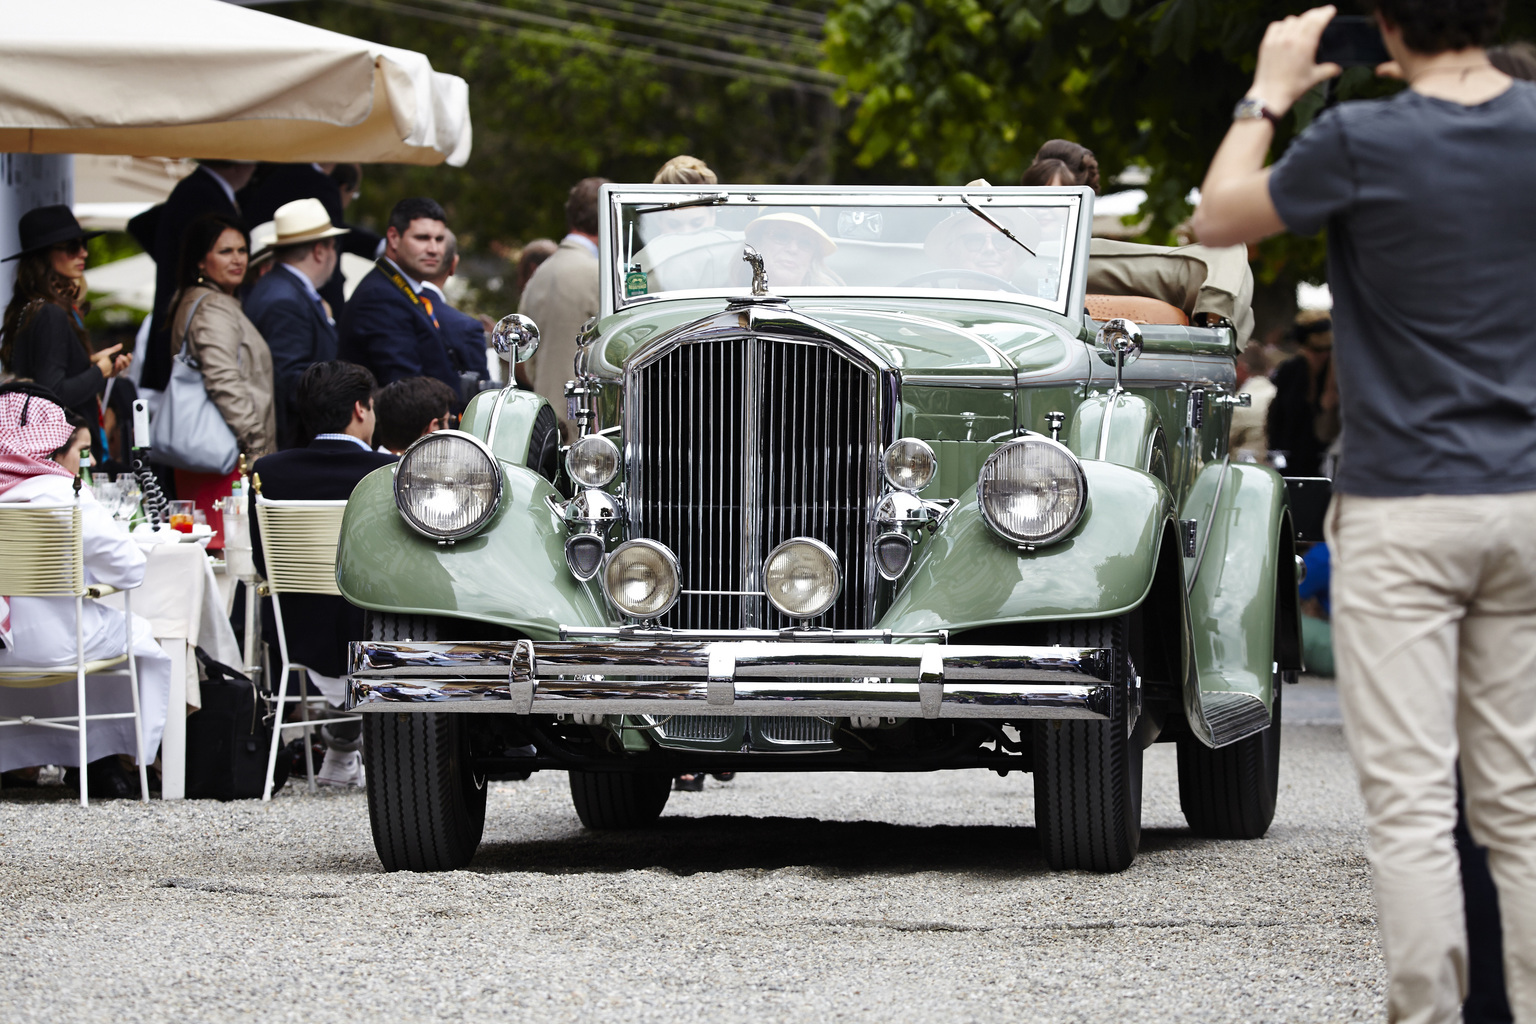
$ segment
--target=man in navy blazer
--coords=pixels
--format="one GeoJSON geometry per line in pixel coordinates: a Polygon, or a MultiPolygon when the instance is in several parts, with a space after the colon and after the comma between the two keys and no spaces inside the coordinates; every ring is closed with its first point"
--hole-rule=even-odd
{"type": "Polygon", "coordinates": [[[441,380],[459,393],[460,383],[437,313],[440,297],[423,287],[423,281],[437,274],[442,264],[447,231],[443,209],[431,198],[412,198],[399,201],[389,216],[385,254],[357,286],[342,315],[339,327],[339,357],[368,367],[383,385],[414,376],[430,376],[441,380]]]}
{"type": "Polygon", "coordinates": [[[444,259],[437,274],[421,283],[433,294],[434,305],[445,344],[461,380],[460,392],[465,403],[480,389],[480,382],[489,380],[486,328],[478,318],[465,313],[450,305],[445,292],[447,281],[456,273],[459,262],[456,239],[451,229],[446,234],[444,259]]]}
{"type": "Polygon", "coordinates": [[[168,383],[171,367],[170,342],[170,301],[178,289],[178,274],[183,236],[190,223],[206,213],[218,213],[237,218],[242,216],[235,195],[249,180],[256,166],[254,162],[203,159],[195,170],[176,185],[165,202],[137,217],[129,225],[130,231],[151,255],[156,264],[156,285],[151,327],[146,351],[138,354],[142,364],[141,387],[163,390],[168,383]]]}
{"type": "MultiPolygon", "coordinates": [[[[374,260],[379,254],[381,238],[372,232],[345,222],[343,200],[340,187],[332,175],[335,163],[296,163],[292,164],[261,165],[253,182],[239,193],[239,199],[246,216],[246,223],[253,227],[274,219],[279,208],[299,199],[314,198],[322,203],[334,227],[345,229],[349,233],[337,239],[341,251],[374,260]]],[[[339,263],[328,280],[319,286],[319,292],[331,307],[333,316],[339,316],[344,308],[344,283],[339,263]]]]}
{"type": "Polygon", "coordinates": [[[310,365],[336,359],[339,338],[330,311],[318,290],[329,279],[338,261],[337,240],[346,230],[334,227],[320,200],[311,198],[291,202],[276,211],[274,252],[275,266],[255,283],[244,304],[246,314],[269,345],[273,361],[279,448],[287,449],[303,443],[308,437],[296,401],[300,377],[310,365]]]}
{"type": "MultiPolygon", "coordinates": [[[[305,420],[319,431],[307,447],[281,451],[257,460],[253,470],[256,492],[252,495],[250,515],[254,555],[259,572],[266,574],[255,507],[257,494],[270,500],[346,500],[363,477],[396,461],[396,456],[376,452],[371,445],[375,422],[372,396],[377,382],[365,368],[335,361],[312,364],[303,373],[297,387],[297,402],[305,420]]],[[[346,673],[347,642],[365,638],[364,612],[337,596],[288,594],[281,597],[290,661],[301,663],[326,678],[321,683],[336,684],[346,673]]],[[[332,785],[361,785],[362,777],[357,722],[340,724],[321,731],[329,748],[317,781],[332,785]]],[[[270,602],[264,602],[264,634],[269,644],[277,645],[275,621],[270,615],[270,602]]],[[[297,695],[296,683],[290,679],[289,695],[297,695]]]]}

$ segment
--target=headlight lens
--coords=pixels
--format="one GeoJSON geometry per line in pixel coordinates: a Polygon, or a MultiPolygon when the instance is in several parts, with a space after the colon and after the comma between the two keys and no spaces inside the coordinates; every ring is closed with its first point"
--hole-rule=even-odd
{"type": "Polygon", "coordinates": [[[394,483],[397,508],[410,526],[422,534],[437,539],[459,539],[475,533],[489,521],[500,500],[503,476],[495,457],[478,438],[460,431],[439,431],[421,438],[406,451],[397,466],[394,483]]]}
{"type": "Polygon", "coordinates": [[[620,456],[617,446],[606,437],[594,434],[581,437],[572,443],[567,452],[566,467],[571,478],[581,486],[589,488],[602,488],[613,480],[619,469],[620,456]]]}
{"type": "Polygon", "coordinates": [[[615,549],[603,570],[602,579],[603,588],[610,601],[627,615],[642,619],[653,619],[665,614],[676,602],[680,591],[678,565],[675,556],[664,545],[648,539],[638,539],[625,542],[615,549]]]}
{"type": "Polygon", "coordinates": [[[1087,479],[1077,458],[1064,446],[1045,437],[1031,436],[1010,442],[998,448],[984,463],[978,481],[978,499],[984,519],[1001,536],[1018,544],[1041,545],[1060,539],[1075,527],[1083,512],[1087,494],[1087,479]]]}
{"type": "Polygon", "coordinates": [[[837,555],[826,544],[811,538],[794,538],[780,544],[770,552],[764,567],[764,583],[768,599],[781,613],[794,618],[807,619],[821,615],[835,602],[840,592],[842,580],[837,555]]]}
{"type": "Polygon", "coordinates": [[[886,479],[892,486],[902,491],[917,492],[922,490],[932,481],[937,469],[936,455],[928,444],[916,438],[901,438],[892,443],[885,451],[882,460],[883,471],[886,479]]]}

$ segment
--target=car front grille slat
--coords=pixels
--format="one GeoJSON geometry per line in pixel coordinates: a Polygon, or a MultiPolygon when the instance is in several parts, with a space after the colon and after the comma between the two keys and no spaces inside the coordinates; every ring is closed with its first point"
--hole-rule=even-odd
{"type": "Polygon", "coordinates": [[[844,574],[843,594],[817,624],[838,628],[866,628],[873,618],[872,518],[877,496],[877,375],[830,346],[747,337],[682,344],[667,351],[630,374],[627,482],[633,534],[663,542],[678,555],[685,594],[660,624],[682,628],[784,627],[796,624],[772,608],[762,595],[761,566],[769,550],[796,535],[820,539],[836,551],[844,574]]]}

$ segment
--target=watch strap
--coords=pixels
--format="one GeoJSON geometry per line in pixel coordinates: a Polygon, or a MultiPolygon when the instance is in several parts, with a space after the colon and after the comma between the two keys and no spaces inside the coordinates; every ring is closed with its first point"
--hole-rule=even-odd
{"type": "Polygon", "coordinates": [[[1245,97],[1237,103],[1233,113],[1234,120],[1242,120],[1263,118],[1268,120],[1278,130],[1280,123],[1280,117],[1261,100],[1249,97],[1245,97]]]}

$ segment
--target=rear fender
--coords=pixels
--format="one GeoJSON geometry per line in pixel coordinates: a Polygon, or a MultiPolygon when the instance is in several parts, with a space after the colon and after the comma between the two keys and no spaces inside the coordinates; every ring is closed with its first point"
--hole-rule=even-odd
{"type": "MultiPolygon", "coordinates": [[[[452,544],[440,544],[411,530],[396,509],[393,490],[393,466],[376,470],[359,483],[347,505],[337,555],[337,581],[343,597],[356,606],[386,612],[456,616],[505,625],[533,639],[558,639],[559,625],[613,626],[596,584],[579,584],[567,570],[564,554],[565,527],[545,501],[560,496],[544,478],[524,467],[503,462],[504,486],[502,501],[490,523],[480,533],[452,544]]],[[[536,404],[520,401],[513,408],[518,414],[536,404]]],[[[507,429],[505,413],[499,429],[507,429]]]]}
{"type": "Polygon", "coordinates": [[[1186,713],[1193,733],[1209,746],[1222,747],[1269,726],[1275,671],[1300,668],[1300,647],[1294,552],[1285,484],[1280,476],[1265,466],[1226,463],[1209,465],[1199,473],[1185,502],[1184,518],[1198,520],[1195,556],[1184,559],[1195,652],[1194,675],[1186,689],[1186,713]]]}

